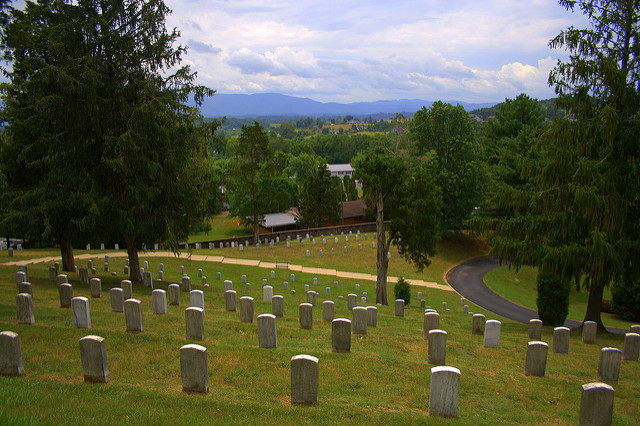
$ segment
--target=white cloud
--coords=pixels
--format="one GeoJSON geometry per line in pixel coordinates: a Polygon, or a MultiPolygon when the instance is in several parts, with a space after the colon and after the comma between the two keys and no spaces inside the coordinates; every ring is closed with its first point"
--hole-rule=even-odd
{"type": "Polygon", "coordinates": [[[166,0],[175,13],[168,21],[168,26],[176,26],[182,33],[182,43],[192,47],[185,59],[199,74],[199,81],[223,93],[278,92],[325,101],[351,102],[384,99],[412,98],[475,101],[497,101],[525,92],[534,97],[552,97],[554,92],[547,85],[548,72],[562,53],[549,50],[547,41],[569,25],[586,26],[584,18],[567,12],[553,0],[486,0],[482,2],[471,0],[453,0],[397,1],[375,0],[367,2],[348,0],[342,2],[278,0],[264,2],[257,0],[212,1],[201,0],[166,0]]]}

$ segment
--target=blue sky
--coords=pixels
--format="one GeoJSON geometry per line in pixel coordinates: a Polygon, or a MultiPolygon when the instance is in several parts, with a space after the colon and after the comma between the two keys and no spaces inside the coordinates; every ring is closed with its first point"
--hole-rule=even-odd
{"type": "Polygon", "coordinates": [[[570,13],[553,0],[425,0],[421,1],[289,0],[165,0],[174,13],[166,20],[169,27],[177,27],[182,33],[180,43],[190,46],[182,64],[190,64],[198,73],[200,82],[222,93],[250,93],[273,92],[315,99],[319,101],[352,102],[396,99],[455,100],[474,102],[498,101],[514,97],[523,92],[540,99],[554,97],[554,92],[547,84],[548,74],[559,58],[566,58],[566,52],[550,50],[548,41],[568,26],[586,27],[588,23],[579,12],[570,13]]]}

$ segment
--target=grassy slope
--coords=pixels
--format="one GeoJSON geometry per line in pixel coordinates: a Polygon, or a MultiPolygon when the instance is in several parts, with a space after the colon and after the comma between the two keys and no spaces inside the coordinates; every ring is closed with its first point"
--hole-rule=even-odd
{"type": "MultiPolygon", "coordinates": [[[[514,302],[523,306],[536,310],[537,308],[536,302],[537,294],[536,285],[537,269],[529,267],[522,267],[517,274],[514,269],[510,269],[505,266],[492,271],[485,276],[485,282],[493,291],[514,302]]],[[[588,293],[586,290],[576,291],[575,286],[572,285],[568,318],[581,322],[585,314],[588,301],[588,293]]],[[[630,323],[621,319],[618,315],[606,313],[602,313],[602,318],[605,325],[625,329],[629,329],[630,323]]],[[[604,299],[611,299],[609,290],[605,288],[604,299]]]]}
{"type": "MultiPolygon", "coordinates": [[[[278,349],[270,350],[258,349],[256,324],[240,323],[238,312],[225,312],[221,282],[212,278],[221,271],[223,279],[232,279],[239,296],[254,296],[256,316],[271,309],[261,298],[261,279],[270,277],[267,269],[174,259],[148,259],[155,276],[160,262],[164,262],[166,281],[155,283],[159,289],[179,280],[179,266],[184,264],[195,288],[206,291],[205,342],[188,342],[184,336],[184,313],[187,297],[184,293],[181,307],[170,306],[168,315],[152,315],[151,291],[135,284],[133,296],[143,301],[144,333],[125,333],[123,314],[110,312],[108,291],[124,277],[98,273],[103,282],[103,298],[90,300],[92,330],[74,329],[70,310],[59,308],[57,289],[48,280],[47,264],[31,265],[28,274],[34,287],[35,325],[18,325],[15,316],[15,267],[0,267],[0,329],[19,333],[26,375],[19,377],[0,377],[0,423],[34,422],[61,423],[230,423],[407,423],[442,421],[428,417],[429,371],[427,346],[422,336],[422,310],[412,303],[403,319],[393,316],[393,307],[379,307],[378,326],[365,336],[353,336],[351,354],[331,353],[331,326],[321,321],[321,302],[314,309],[314,330],[299,330],[296,306],[304,300],[303,284],[312,282],[312,276],[297,273],[295,283],[289,283],[298,293],[285,295],[285,318],[278,318],[278,349]],[[294,407],[289,404],[289,359],[298,353],[307,353],[320,358],[320,405],[312,407],[294,407]],[[210,394],[206,395],[185,394],[181,390],[178,348],[187,343],[200,343],[208,349],[210,394]],[[83,384],[77,340],[89,333],[105,337],[111,381],[107,386],[83,384]],[[196,281],[201,267],[212,286],[205,289],[196,281]],[[247,274],[252,291],[240,287],[240,275],[247,274]]],[[[525,325],[503,319],[500,349],[483,348],[481,337],[470,335],[471,318],[461,312],[456,293],[413,287],[414,301],[418,289],[435,308],[446,300],[451,310],[442,313],[440,324],[448,333],[447,363],[462,371],[458,422],[466,424],[506,423],[577,423],[581,384],[595,381],[599,349],[605,346],[622,347],[621,337],[599,335],[597,345],[582,345],[579,334],[572,335],[570,356],[549,353],[546,378],[527,377],[523,374],[527,334],[525,325]]],[[[634,424],[640,416],[640,370],[637,363],[624,362],[616,389],[614,423],[634,424]]],[[[344,301],[336,297],[354,291],[355,281],[341,278],[339,290],[332,289],[332,299],[336,301],[336,317],[352,318],[344,301]]],[[[289,279],[289,271],[278,270],[272,283],[276,294],[282,294],[282,281],[289,279]]],[[[89,289],[79,284],[77,274],[69,274],[76,296],[89,296],[89,289]]],[[[324,287],[331,286],[334,278],[318,276],[318,290],[324,300],[324,287]]],[[[125,258],[112,258],[112,271],[122,272],[125,258]]],[[[361,290],[374,295],[374,282],[360,282],[361,290]]],[[[264,256],[274,251],[253,248],[251,257],[264,256]]],[[[552,329],[545,328],[542,339],[551,344],[552,329]]],[[[48,251],[16,254],[32,258],[48,251]]],[[[326,267],[338,257],[324,256],[326,267]]],[[[496,318],[474,305],[471,310],[496,318]]],[[[442,250],[447,259],[454,260],[457,256],[442,250]]],[[[291,247],[287,254],[304,249],[291,247]]],[[[8,261],[5,253],[1,255],[0,262],[8,261]]]]}

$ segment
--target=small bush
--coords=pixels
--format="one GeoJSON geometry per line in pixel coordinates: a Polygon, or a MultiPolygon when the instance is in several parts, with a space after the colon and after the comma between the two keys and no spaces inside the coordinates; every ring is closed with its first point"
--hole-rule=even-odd
{"type": "Polygon", "coordinates": [[[411,297],[411,289],[409,283],[403,278],[405,277],[400,277],[394,287],[394,293],[396,299],[403,299],[405,302],[405,306],[409,305],[411,297]]]}
{"type": "Polygon", "coordinates": [[[562,326],[568,314],[570,289],[569,282],[557,276],[552,272],[543,267],[540,267],[537,278],[537,300],[538,314],[544,325],[553,326],[562,326]]]}
{"type": "Polygon", "coordinates": [[[640,282],[628,280],[624,280],[623,282],[614,282],[611,288],[612,299],[611,302],[611,310],[615,313],[619,314],[622,318],[628,321],[640,321],[640,282]]]}

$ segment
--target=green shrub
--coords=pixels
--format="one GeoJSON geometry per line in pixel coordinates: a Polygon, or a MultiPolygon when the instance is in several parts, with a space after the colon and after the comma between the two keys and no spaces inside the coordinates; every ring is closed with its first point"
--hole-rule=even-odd
{"type": "Polygon", "coordinates": [[[631,321],[640,321],[640,282],[626,280],[622,282],[616,282],[612,285],[611,290],[612,297],[611,304],[611,310],[615,313],[620,315],[624,320],[631,321]]]}
{"type": "Polygon", "coordinates": [[[411,289],[409,283],[403,278],[405,277],[400,277],[394,287],[394,293],[396,299],[403,299],[405,302],[405,306],[409,305],[411,297],[411,289]]]}
{"type": "Polygon", "coordinates": [[[562,326],[568,314],[570,289],[569,282],[565,280],[543,267],[540,267],[537,278],[537,300],[538,314],[544,325],[553,326],[562,326]]]}

